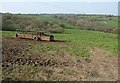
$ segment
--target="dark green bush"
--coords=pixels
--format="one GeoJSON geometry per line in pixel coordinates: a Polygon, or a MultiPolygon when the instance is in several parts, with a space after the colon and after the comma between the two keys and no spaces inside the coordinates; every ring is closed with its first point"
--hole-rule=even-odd
{"type": "Polygon", "coordinates": [[[31,17],[33,16],[29,17],[26,17],[22,15],[18,15],[8,14],[3,14],[2,17],[3,15],[2,22],[2,30],[16,31],[14,30],[18,29],[27,30],[27,31],[31,30],[34,31],[32,30],[36,31],[40,30],[38,31],[48,31],[58,33],[62,33],[63,31],[63,27],[59,24],[54,24],[50,23],[47,21],[43,20],[39,20],[35,18],[31,17]]]}

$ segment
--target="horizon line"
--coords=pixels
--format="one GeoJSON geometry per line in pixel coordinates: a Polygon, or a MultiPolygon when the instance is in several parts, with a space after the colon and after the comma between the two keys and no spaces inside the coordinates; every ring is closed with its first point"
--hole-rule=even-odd
{"type": "Polygon", "coordinates": [[[8,14],[6,13],[11,14],[27,14],[25,15],[30,14],[34,14],[32,15],[37,14],[39,15],[40,14],[75,14],[88,15],[107,15],[118,16],[120,15],[110,14],[98,13],[18,13],[6,12],[0,12],[0,13],[4,14],[8,14]]]}

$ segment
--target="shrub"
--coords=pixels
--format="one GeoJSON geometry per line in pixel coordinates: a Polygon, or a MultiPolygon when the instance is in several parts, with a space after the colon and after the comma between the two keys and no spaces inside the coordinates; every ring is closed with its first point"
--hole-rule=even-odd
{"type": "Polygon", "coordinates": [[[12,30],[13,31],[19,28],[20,29],[29,31],[30,30],[35,30],[36,31],[41,30],[53,32],[58,33],[56,32],[60,33],[63,32],[63,27],[58,24],[49,23],[48,21],[44,20],[39,20],[31,16],[32,17],[27,17],[20,15],[7,14],[3,14],[3,20],[2,18],[3,25],[2,26],[2,30],[10,30],[11,31],[12,30]]]}

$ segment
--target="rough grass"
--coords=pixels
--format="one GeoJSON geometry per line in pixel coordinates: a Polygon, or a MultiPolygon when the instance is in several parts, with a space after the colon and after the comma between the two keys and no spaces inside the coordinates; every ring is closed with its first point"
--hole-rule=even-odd
{"type": "Polygon", "coordinates": [[[105,21],[108,23],[106,25],[110,27],[111,28],[118,28],[118,17],[109,17],[109,20],[103,20],[105,19],[103,18],[100,19],[104,21],[97,21],[101,18],[95,18],[98,20],[96,20],[98,23],[105,24],[105,21]]]}
{"type": "MultiPolygon", "coordinates": [[[[102,48],[103,51],[105,48],[105,52],[107,51],[114,55],[117,55],[118,42],[117,35],[115,34],[110,34],[110,33],[105,35],[103,32],[92,31],[75,29],[65,29],[65,32],[60,34],[52,34],[54,35],[56,40],[63,40],[66,42],[48,42],[32,41],[31,39],[31,43],[27,42],[29,40],[26,40],[27,47],[25,49],[20,55],[24,55],[24,57],[35,57],[42,56],[40,57],[44,60],[56,60],[61,63],[61,62],[66,61],[73,65],[77,60],[78,64],[87,64],[87,66],[83,67],[83,70],[85,73],[82,72],[81,67],[76,68],[78,67],[70,66],[67,67],[63,66],[50,66],[52,67],[46,66],[37,66],[30,64],[32,65],[18,65],[16,64],[12,70],[11,67],[3,70],[3,78],[7,79],[18,80],[33,80],[42,81],[46,80],[49,81],[58,80],[56,81],[63,80],[70,81],[67,79],[73,80],[80,79],[82,78],[77,78],[83,75],[87,77],[84,78],[86,79],[90,77],[96,78],[98,77],[99,79],[100,75],[98,71],[97,70],[102,66],[99,66],[101,62],[104,62],[109,63],[110,59],[107,61],[108,58],[104,58],[100,56],[99,55],[100,53],[101,53],[102,56],[107,55],[101,52],[99,49],[97,50],[100,51],[94,54],[99,56],[94,56],[96,57],[92,59],[91,60],[90,54],[91,56],[91,48],[97,47],[102,48]],[[91,67],[93,66],[94,69],[92,71],[91,67]],[[90,62],[92,62],[91,64],[90,66],[90,62]],[[98,60],[95,62],[93,61],[98,60]],[[97,69],[96,71],[95,68],[97,68],[97,69]],[[84,59],[84,60],[81,59],[85,58],[84,59]],[[97,63],[98,61],[99,63],[99,64],[97,63]]],[[[15,35],[15,32],[6,31],[2,31],[4,32],[1,32],[3,37],[10,37],[15,35]]],[[[111,67],[111,65],[110,68],[106,67],[108,68],[105,72],[109,71],[107,70],[112,68],[111,67]]],[[[20,42],[20,38],[19,41],[17,42],[20,42]]],[[[23,41],[25,41],[24,38],[23,41]]],[[[41,61],[41,60],[42,59],[38,60],[41,61]]],[[[22,38],[21,41],[22,43],[22,38]]],[[[109,64],[110,65],[112,62],[109,64]]]]}
{"type": "Polygon", "coordinates": [[[103,24],[104,24],[104,26],[106,21],[108,23],[106,25],[109,26],[111,28],[118,28],[118,17],[116,16],[108,17],[108,20],[105,19],[105,16],[80,16],[79,19],[82,17],[84,17],[84,19],[94,20],[94,21],[98,23],[103,24]]]}
{"type": "Polygon", "coordinates": [[[3,70],[3,78],[6,78],[6,80],[10,80],[11,79],[11,76],[13,80],[18,80],[21,79],[21,82],[22,80],[24,81],[23,79],[29,79],[30,78],[32,81],[34,78],[33,78],[37,71],[37,67],[34,66],[34,65],[25,65],[23,66],[23,65],[16,65],[14,70],[10,69],[9,70],[3,70]],[[23,72],[21,73],[21,72],[23,72]],[[18,77],[18,76],[20,76],[18,77]],[[20,78],[18,79],[18,78],[20,78]]]}
{"type": "MultiPolygon", "coordinates": [[[[62,47],[61,47],[54,45],[49,44],[46,46],[42,46],[40,45],[41,48],[39,49],[43,48],[46,49],[42,51],[48,51],[50,49],[55,50],[59,49],[58,50],[64,49],[71,52],[71,54],[73,54],[77,55],[86,53],[89,48],[95,47],[99,47],[108,51],[109,51],[114,54],[117,54],[118,50],[118,40],[117,35],[114,34],[101,32],[95,31],[82,30],[76,29],[65,29],[64,33],[60,34],[52,34],[54,35],[56,40],[66,40],[64,41],[69,42],[68,44],[67,42],[64,48],[62,47]]],[[[9,36],[14,36],[16,32],[4,31],[2,32],[2,36],[8,37],[7,36],[11,37],[9,36]]],[[[36,48],[35,46],[34,48],[36,48]]]]}
{"type": "Polygon", "coordinates": [[[73,29],[66,29],[64,33],[62,34],[55,34],[55,38],[59,40],[63,39],[61,40],[71,41],[71,44],[74,46],[81,47],[79,46],[86,47],[100,47],[104,49],[112,52],[113,53],[117,53],[118,46],[118,42],[117,35],[113,34],[100,32],[96,31],[81,30],[73,29]]]}
{"type": "Polygon", "coordinates": [[[3,37],[10,37],[15,36],[16,32],[12,31],[0,31],[0,33],[2,36],[3,37]]]}
{"type": "Polygon", "coordinates": [[[27,48],[29,51],[29,53],[33,53],[34,55],[34,53],[38,54],[42,54],[47,56],[52,55],[57,55],[55,54],[59,55],[63,55],[67,52],[69,54],[73,56],[77,56],[87,58],[89,58],[90,55],[89,54],[88,48],[87,47],[75,46],[70,43],[57,44],[53,44],[47,43],[49,44],[43,44],[31,45],[27,48]]]}

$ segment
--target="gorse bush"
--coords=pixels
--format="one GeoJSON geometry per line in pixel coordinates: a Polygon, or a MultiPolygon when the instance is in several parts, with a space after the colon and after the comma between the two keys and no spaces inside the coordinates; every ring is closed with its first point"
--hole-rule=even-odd
{"type": "Polygon", "coordinates": [[[55,33],[61,33],[65,30],[63,29],[71,29],[75,28],[83,30],[102,31],[100,32],[103,32],[118,33],[117,24],[117,18],[113,16],[111,17],[112,16],[100,15],[102,16],[98,15],[88,15],[66,14],[52,14],[44,15],[46,14],[40,15],[39,14],[37,15],[33,14],[29,15],[20,14],[22,15],[16,14],[10,14],[8,13],[6,14],[1,15],[3,16],[2,21],[2,30],[8,30],[13,31],[17,29],[27,30],[30,31],[28,30],[41,31],[45,31],[55,33]]]}
{"type": "Polygon", "coordinates": [[[64,31],[62,26],[61,26],[58,24],[53,24],[47,21],[43,20],[39,20],[33,17],[27,17],[18,15],[8,14],[3,14],[2,23],[2,30],[16,31],[14,30],[19,29],[30,31],[30,30],[39,31],[48,31],[54,33],[55,32],[56,33],[60,33],[64,31]]]}
{"type": "MultiPolygon", "coordinates": [[[[104,24],[99,23],[100,21],[104,22],[108,21],[108,17],[103,16],[99,17],[95,17],[94,15],[94,17],[88,16],[83,17],[81,16],[82,17],[75,15],[57,15],[53,17],[57,19],[63,20],[73,25],[74,26],[75,26],[80,29],[85,30],[101,31],[104,32],[111,32],[115,33],[119,30],[116,28],[112,28],[109,26],[107,26],[109,25],[104,23],[104,24]]],[[[110,21],[110,18],[109,19],[110,21]]]]}

